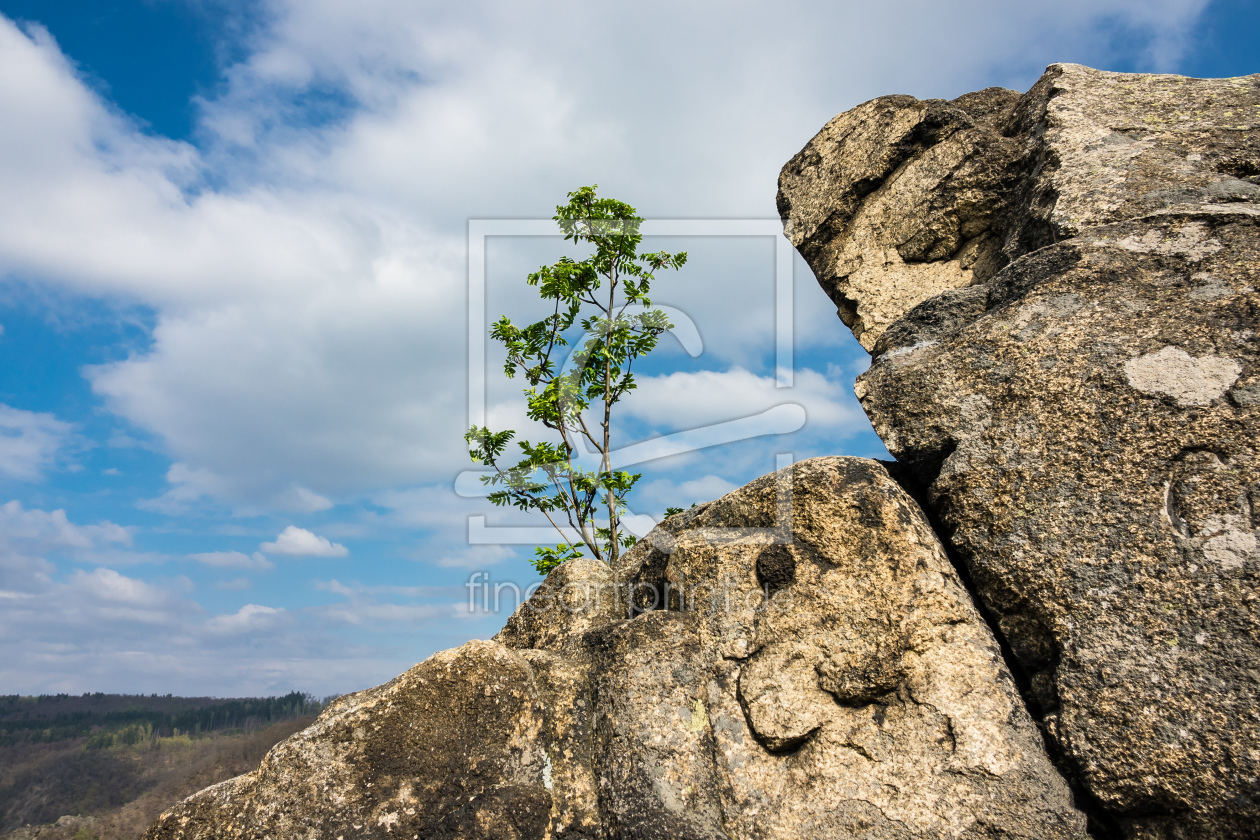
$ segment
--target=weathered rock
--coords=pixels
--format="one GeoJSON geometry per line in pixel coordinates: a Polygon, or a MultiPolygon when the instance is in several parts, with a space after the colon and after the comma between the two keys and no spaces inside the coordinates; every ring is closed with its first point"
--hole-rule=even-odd
{"type": "Polygon", "coordinates": [[[543,746],[544,708],[534,682],[534,671],[524,657],[496,643],[475,641],[434,656],[384,686],[338,699],[312,726],[274,747],[257,771],[208,788],[161,816],[145,835],[150,840],[162,838],[251,838],[490,838],[508,840],[546,837],[552,804],[546,752],[543,746]]]}
{"type": "Polygon", "coordinates": [[[1049,758],[992,638],[918,507],[877,462],[848,458],[809,460],[667,521],[611,569],[587,560],[567,563],[514,615],[494,642],[476,642],[434,657],[386,686],[341,700],[310,729],[277,747],[257,772],[200,793],[160,818],[147,840],[286,837],[685,838],[760,840],[764,838],[1084,838],[1084,820],[1049,758]]]}
{"type": "Polygon", "coordinates": [[[948,102],[900,96],[881,97],[836,117],[782,170],[778,203],[788,237],[800,251],[862,345],[872,351],[881,334],[916,305],[943,292],[985,282],[1010,261],[1037,248],[1072,237],[1088,227],[1184,206],[1254,204],[1260,197],[1260,111],[1256,107],[1258,77],[1221,80],[1105,73],[1074,65],[1054,65],[1027,95],[992,88],[948,102]]]}
{"type": "Polygon", "coordinates": [[[1017,179],[1009,163],[1020,155],[1021,144],[1004,136],[998,127],[1019,96],[1010,90],[992,89],[948,103],[894,96],[877,99],[836,117],[785,167],[780,177],[779,210],[785,221],[785,233],[809,263],[820,283],[836,304],[841,318],[868,351],[886,328],[921,301],[948,289],[965,287],[991,277],[1001,265],[1000,241],[991,228],[1005,209],[991,198],[1010,189],[1017,179]]]}
{"type": "MultiPolygon", "coordinates": [[[[702,702],[674,713],[691,727],[707,717],[724,826],[730,836],[743,838],[954,837],[1081,837],[1084,819],[1071,808],[1065,785],[1052,768],[995,644],[921,512],[875,461],[835,458],[807,460],[792,469],[791,532],[774,534],[781,498],[778,476],[768,476],[695,511],[673,537],[667,562],[655,581],[654,549],[639,551],[643,571],[630,579],[679,591],[711,664],[702,702]],[[765,529],[734,543],[731,529],[765,529]],[[770,576],[780,585],[768,599],[765,594],[770,576]]],[[[671,721],[656,721],[656,730],[665,738],[671,721]]]]}
{"type": "Polygon", "coordinates": [[[874,360],[855,388],[884,444],[915,477],[928,507],[1028,676],[1031,701],[1068,775],[1092,796],[1101,827],[1135,838],[1260,837],[1260,613],[1256,586],[1260,568],[1260,293],[1260,76],[1221,80],[1116,74],[1059,64],[1023,97],[992,91],[947,103],[888,96],[836,118],[783,171],[780,200],[788,231],[874,360]]]}

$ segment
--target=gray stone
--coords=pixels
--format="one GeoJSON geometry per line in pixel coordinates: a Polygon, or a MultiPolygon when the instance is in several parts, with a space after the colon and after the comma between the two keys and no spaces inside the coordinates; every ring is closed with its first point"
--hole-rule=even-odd
{"type": "Polygon", "coordinates": [[[999,269],[1026,252],[1075,236],[1086,227],[1186,207],[1241,205],[1254,209],[1260,172],[1260,109],[1255,108],[1260,76],[1220,80],[1100,72],[1076,65],[1053,65],[1027,95],[992,88],[948,102],[897,96],[881,97],[836,117],[782,170],[778,200],[787,235],[798,248],[860,342],[871,351],[882,333],[918,304],[945,291],[987,282],[999,269]]]}
{"type": "Polygon", "coordinates": [[[1057,64],[1025,95],[982,93],[996,111],[973,114],[966,97],[951,103],[888,96],[837,117],[783,170],[779,200],[787,231],[874,360],[855,388],[873,424],[963,564],[1021,666],[1030,699],[1066,776],[1084,793],[1101,832],[1136,838],[1260,837],[1260,606],[1260,467],[1259,454],[1260,208],[1253,186],[1260,171],[1260,76],[1218,80],[1109,73],[1057,64]]]}

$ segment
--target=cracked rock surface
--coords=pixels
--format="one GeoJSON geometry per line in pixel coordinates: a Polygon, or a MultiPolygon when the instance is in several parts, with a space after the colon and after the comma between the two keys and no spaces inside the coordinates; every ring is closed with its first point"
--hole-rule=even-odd
{"type": "Polygon", "coordinates": [[[787,231],[873,360],[855,387],[868,416],[970,576],[1028,682],[1028,702],[1050,740],[1058,766],[1085,797],[1102,835],[1137,838],[1260,837],[1260,459],[1260,76],[1216,80],[1110,73],[1057,64],[1024,96],[994,89],[947,102],[886,96],[834,118],[782,171],[779,202],[787,231]]]}
{"type": "Polygon", "coordinates": [[[819,457],[764,477],[714,502],[670,518],[625,556],[615,570],[585,559],[560,566],[492,642],[473,642],[429,659],[387,685],[340,700],[310,728],[276,747],[256,772],[203,791],[160,817],[147,840],[230,838],[701,838],[709,839],[930,838],[1085,838],[1085,820],[1048,756],[996,645],[919,508],[877,461],[819,457]]]}

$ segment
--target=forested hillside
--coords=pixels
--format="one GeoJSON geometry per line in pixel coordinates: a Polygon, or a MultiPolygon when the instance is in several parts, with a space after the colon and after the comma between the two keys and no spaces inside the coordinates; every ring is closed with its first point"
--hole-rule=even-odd
{"type": "Polygon", "coordinates": [[[316,698],[296,692],[281,697],[224,699],[94,694],[78,696],[0,697],[0,836],[8,840],[132,840],[158,813],[196,790],[253,769],[272,745],[309,724],[323,706],[316,698]]]}
{"type": "Polygon", "coordinates": [[[227,729],[257,729],[275,722],[309,714],[320,707],[317,698],[294,692],[281,697],[255,698],[192,698],[151,695],[116,695],[99,693],[74,696],[63,694],[28,697],[15,695],[0,696],[0,748],[22,743],[45,743],[89,736],[89,747],[107,746],[117,742],[134,744],[144,737],[207,733],[227,729]]]}

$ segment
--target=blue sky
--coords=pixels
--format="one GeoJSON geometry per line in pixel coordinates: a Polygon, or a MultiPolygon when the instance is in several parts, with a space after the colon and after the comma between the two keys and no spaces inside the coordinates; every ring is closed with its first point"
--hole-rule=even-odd
{"type": "MultiPolygon", "coordinates": [[[[568,190],[591,182],[655,219],[773,219],[776,171],[835,113],[886,92],[949,97],[994,84],[1025,90],[1051,61],[1075,61],[1103,68],[1223,76],[1259,71],[1255,4],[1190,0],[931,4],[637,4],[633,10],[485,2],[455,6],[406,0],[135,0],[131,2],[0,0],[0,678],[0,693],[108,691],[207,694],[350,691],[383,681],[434,651],[495,632],[507,613],[469,614],[464,584],[475,571],[525,586],[535,581],[526,546],[469,545],[468,516],[484,514],[492,525],[527,523],[453,491],[466,464],[468,219],[546,219],[568,190]]],[[[712,498],[774,468],[776,453],[884,455],[850,391],[866,360],[799,259],[794,262],[795,387],[774,387],[774,237],[705,236],[653,242],[692,254],[682,274],[660,278],[655,296],[693,319],[705,349],[693,359],[670,337],[650,364],[620,428],[626,442],[733,420],[788,402],[805,407],[806,427],[645,464],[637,513],[712,498]]],[[[565,251],[558,237],[499,237],[486,244],[487,315],[537,316],[522,277],[565,251]]],[[[492,353],[487,398],[494,424],[521,423],[515,387],[499,382],[492,353]]]]}

